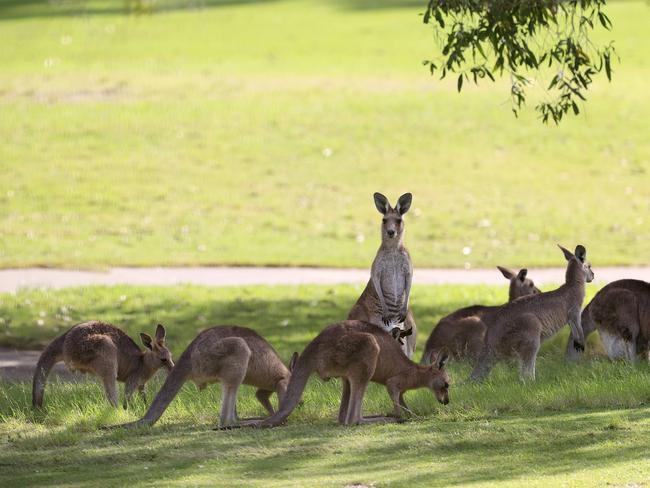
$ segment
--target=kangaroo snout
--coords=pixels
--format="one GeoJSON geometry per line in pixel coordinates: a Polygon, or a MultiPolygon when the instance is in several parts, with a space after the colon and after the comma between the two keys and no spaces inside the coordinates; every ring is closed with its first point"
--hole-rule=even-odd
{"type": "Polygon", "coordinates": [[[387,231],[387,235],[391,238],[393,238],[394,237],[396,233],[395,230],[391,229],[390,229],[388,230],[387,231]]]}

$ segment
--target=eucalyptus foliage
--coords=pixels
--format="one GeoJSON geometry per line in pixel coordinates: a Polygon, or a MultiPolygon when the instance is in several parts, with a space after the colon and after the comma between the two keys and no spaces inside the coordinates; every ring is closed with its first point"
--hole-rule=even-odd
{"type": "Polygon", "coordinates": [[[430,0],[423,21],[434,26],[439,52],[435,59],[424,61],[431,71],[443,78],[452,74],[457,75],[457,87],[460,92],[466,80],[478,83],[486,78],[495,81],[495,75],[509,75],[511,82],[510,95],[513,112],[517,117],[526,100],[526,89],[534,84],[543,86],[543,99],[535,107],[544,122],[551,120],[557,124],[569,112],[580,113],[579,103],[586,101],[586,93],[595,76],[603,71],[611,82],[612,59],[615,55],[613,43],[598,45],[592,40],[592,33],[599,25],[610,31],[612,23],[604,11],[606,0],[430,0]],[[547,74],[551,78],[544,81],[542,77],[547,74]]]}

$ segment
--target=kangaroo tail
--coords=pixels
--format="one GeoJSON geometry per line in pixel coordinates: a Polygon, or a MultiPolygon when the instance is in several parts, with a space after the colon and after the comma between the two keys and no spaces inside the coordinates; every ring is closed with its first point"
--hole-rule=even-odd
{"type": "Polygon", "coordinates": [[[45,349],[40,356],[35,369],[33,378],[32,399],[32,406],[38,408],[42,408],[44,391],[48,375],[55,364],[63,359],[63,346],[67,332],[52,341],[45,349]]]}
{"type": "Polygon", "coordinates": [[[265,427],[274,427],[280,425],[285,422],[288,417],[298,404],[300,400],[309,378],[315,369],[317,349],[317,345],[312,342],[306,348],[295,363],[287,389],[276,413],[261,422],[258,426],[265,427]]]}
{"type": "Polygon", "coordinates": [[[181,355],[169,374],[160,390],[156,395],[151,405],[142,419],[134,423],[140,425],[152,425],[158,420],[175,397],[192,372],[192,365],[191,360],[192,348],[190,345],[181,355]]]}

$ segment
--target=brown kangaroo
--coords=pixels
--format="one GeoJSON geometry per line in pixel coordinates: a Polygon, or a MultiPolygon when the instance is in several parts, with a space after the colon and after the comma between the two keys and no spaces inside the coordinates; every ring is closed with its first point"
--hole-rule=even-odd
{"type": "MultiPolygon", "coordinates": [[[[269,399],[274,391],[281,403],[291,376],[290,370],[282,362],[274,348],[254,330],[238,326],[216,326],[199,333],[180,356],[175,366],[142,419],[119,427],[133,427],[154,424],[161,416],[187,380],[193,381],[200,389],[204,389],[208,384],[220,382],[222,386],[222,404],[219,424],[219,428],[231,428],[239,425],[236,409],[237,393],[241,383],[257,387],[256,398],[269,413],[273,415],[274,411],[269,399]]],[[[295,352],[290,365],[290,369],[298,356],[295,352]]]]}
{"type": "MultiPolygon", "coordinates": [[[[459,359],[468,358],[476,361],[482,349],[486,326],[482,320],[483,316],[497,310],[498,306],[473,305],[458,310],[442,318],[432,331],[426,343],[424,352],[422,356],[421,364],[426,364],[432,352],[437,353],[445,348],[453,358],[459,359]]],[[[527,269],[522,269],[517,273],[504,267],[496,266],[510,282],[509,291],[509,302],[524,296],[540,293],[540,291],[531,279],[527,278],[527,269]]]]}
{"type": "Polygon", "coordinates": [[[386,197],[379,193],[374,193],[375,208],[383,215],[381,230],[382,242],[371,267],[371,277],[360,297],[347,316],[348,320],[357,320],[373,324],[389,332],[402,344],[402,337],[406,337],[403,349],[408,358],[412,358],[416,345],[416,326],[412,312],[409,307],[409,301],[413,270],[409,253],[403,243],[404,225],[403,216],[410,208],[412,201],[412,193],[406,193],[400,197],[395,208],[391,207],[386,197]]]}
{"type": "Polygon", "coordinates": [[[424,366],[414,363],[404,355],[398,342],[388,333],[369,323],[347,320],[328,327],[309,343],[297,360],[285,397],[280,404],[278,412],[256,425],[263,427],[273,427],[284,423],[299,401],[311,374],[315,372],[322,378],[340,377],[344,383],[338,419],[339,423],[345,425],[378,422],[396,422],[407,407],[403,397],[404,391],[422,387],[430,388],[440,403],[445,404],[449,402],[449,377],[443,367],[447,358],[445,353],[433,359],[434,366],[424,366]],[[362,417],[362,400],[369,381],[385,385],[394,406],[392,416],[362,417]]]}
{"type": "Polygon", "coordinates": [[[487,326],[484,343],[478,362],[471,375],[471,379],[480,380],[486,377],[498,358],[515,356],[519,358],[521,375],[534,379],[536,359],[541,343],[553,336],[568,322],[571,327],[574,339],[573,345],[577,349],[584,349],[584,340],[580,314],[585,294],[585,283],[593,280],[594,276],[590,265],[586,260],[586,249],[578,244],[574,254],[559,245],[568,262],[564,284],[555,290],[523,297],[499,307],[497,311],[483,318],[487,326]]]}
{"type": "Polygon", "coordinates": [[[102,380],[108,401],[116,408],[118,403],[117,381],[125,382],[124,409],[137,388],[144,401],[144,385],[162,366],[171,371],[174,364],[170,353],[165,344],[166,329],[160,324],[156,328],[155,339],[144,333],[140,334],[142,342],[146,347],[145,351],[141,350],[131,338],[120,329],[110,324],[97,321],[89,321],[75,326],[62,335],[53,340],[45,349],[38,360],[33,380],[32,401],[34,407],[42,407],[44,390],[47,378],[51,369],[57,362],[64,361],[69,369],[96,375],[102,380]]]}
{"type": "MultiPolygon", "coordinates": [[[[640,280],[625,279],[612,282],[601,289],[584,309],[581,318],[585,339],[593,330],[598,330],[601,340],[609,358],[635,360],[637,354],[645,352],[646,359],[650,361],[650,283],[640,280]]],[[[572,339],[571,334],[566,352],[567,358],[574,360],[579,357],[580,353],[570,346],[572,339]]]]}

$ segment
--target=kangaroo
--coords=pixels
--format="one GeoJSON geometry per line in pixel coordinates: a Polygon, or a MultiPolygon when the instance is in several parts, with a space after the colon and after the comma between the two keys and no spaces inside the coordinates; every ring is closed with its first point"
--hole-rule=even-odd
{"type": "MultiPolygon", "coordinates": [[[[254,330],[245,327],[224,325],[210,328],[198,334],[181,355],[175,366],[142,419],[119,427],[133,427],[145,425],[153,425],[162,415],[187,380],[192,380],[202,391],[208,384],[220,382],[222,386],[222,404],[218,428],[232,428],[240,425],[236,410],[236,401],[238,389],[242,383],[257,388],[256,397],[271,416],[274,412],[269,396],[275,391],[281,403],[291,376],[290,370],[282,362],[274,348],[254,330]]],[[[296,361],[297,353],[294,353],[290,366],[296,361]]],[[[242,419],[248,421],[258,419],[242,419]]]]}
{"type": "MultiPolygon", "coordinates": [[[[601,340],[609,358],[635,360],[637,354],[645,352],[647,361],[650,361],[650,283],[640,280],[625,279],[612,282],[601,289],[584,309],[581,318],[585,339],[593,330],[598,330],[601,340]]],[[[567,359],[574,360],[580,356],[580,352],[568,346],[566,353],[567,359]]],[[[572,334],[569,339],[571,345],[572,334]]]]}
{"type": "Polygon", "coordinates": [[[497,359],[504,357],[519,356],[521,376],[534,379],[536,359],[541,343],[553,336],[568,322],[571,327],[574,339],[573,348],[584,349],[584,340],[580,314],[585,294],[585,283],[593,280],[594,276],[590,265],[586,260],[586,249],[581,245],[577,245],[574,254],[564,248],[559,246],[568,262],[565,277],[565,283],[555,290],[523,297],[501,306],[493,313],[483,319],[487,326],[484,343],[478,362],[471,375],[472,380],[481,380],[486,377],[497,359]]]}
{"type": "Polygon", "coordinates": [[[413,270],[409,253],[403,243],[404,227],[403,215],[409,210],[412,202],[412,193],[406,193],[400,197],[395,208],[391,207],[386,197],[379,193],[374,193],[375,208],[383,215],[381,230],[381,245],[372,264],[371,277],[364,290],[348,315],[348,320],[356,320],[371,323],[391,333],[401,343],[401,338],[406,337],[403,349],[408,358],[412,358],[416,344],[416,324],[409,303],[411,285],[413,270]]]}
{"type": "MultiPolygon", "coordinates": [[[[445,347],[452,357],[458,359],[469,358],[473,361],[477,359],[482,349],[485,332],[487,327],[482,320],[482,316],[498,310],[499,306],[492,306],[473,305],[458,310],[442,318],[432,331],[426,343],[424,352],[422,356],[421,364],[425,364],[433,351],[437,353],[445,347]]],[[[522,269],[517,273],[505,267],[497,266],[505,278],[510,281],[509,292],[509,302],[526,295],[542,293],[527,276],[527,269],[522,269]]]]}
{"type": "Polygon", "coordinates": [[[309,343],[296,362],[285,398],[281,401],[278,412],[257,424],[261,427],[273,427],[284,423],[299,402],[309,377],[315,371],[323,380],[339,376],[344,384],[338,418],[338,422],[343,425],[360,424],[379,422],[398,422],[403,410],[409,411],[402,394],[408,390],[423,387],[431,388],[439,402],[446,405],[449,401],[449,378],[444,368],[448,356],[444,353],[432,359],[433,366],[424,366],[414,363],[404,355],[398,342],[388,333],[372,324],[353,320],[347,320],[328,327],[309,343]],[[362,413],[362,400],[369,381],[385,385],[393,404],[392,416],[378,416],[363,418],[362,413]]]}
{"type": "Polygon", "coordinates": [[[102,380],[107,398],[112,406],[118,407],[117,381],[125,382],[124,408],[126,408],[136,388],[145,402],[144,385],[162,367],[171,370],[174,365],[171,354],[165,344],[166,331],[162,325],[158,324],[154,338],[144,333],[139,334],[146,348],[143,352],[128,335],[118,328],[110,324],[97,321],[90,321],[76,325],[50,343],[39,357],[33,379],[32,402],[34,407],[42,408],[45,385],[50,371],[57,362],[64,361],[69,369],[96,375],[102,380]]]}

